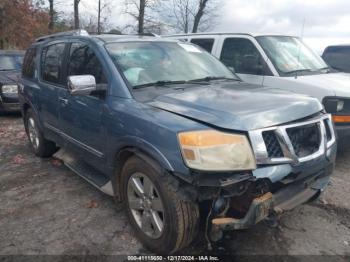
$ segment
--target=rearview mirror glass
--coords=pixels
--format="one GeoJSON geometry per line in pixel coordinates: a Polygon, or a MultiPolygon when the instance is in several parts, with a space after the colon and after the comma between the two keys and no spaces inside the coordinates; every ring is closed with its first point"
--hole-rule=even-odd
{"type": "Polygon", "coordinates": [[[90,95],[91,93],[97,89],[95,77],[91,75],[74,75],[68,77],[68,88],[71,94],[74,95],[90,95]]]}

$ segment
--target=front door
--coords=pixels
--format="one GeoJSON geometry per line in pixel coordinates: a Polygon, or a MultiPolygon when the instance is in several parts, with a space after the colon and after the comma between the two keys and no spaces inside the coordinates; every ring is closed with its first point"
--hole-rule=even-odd
{"type": "MultiPolygon", "coordinates": [[[[103,165],[104,153],[106,142],[104,135],[103,120],[103,115],[106,108],[104,92],[88,95],[71,95],[67,89],[62,89],[59,94],[60,112],[60,125],[67,142],[67,147],[78,152],[80,157],[96,166],[103,165]]],[[[70,44],[67,62],[67,77],[73,75],[93,75],[96,80],[97,86],[106,89],[107,83],[101,64],[94,52],[87,44],[79,42],[70,44]]]]}
{"type": "Polygon", "coordinates": [[[264,78],[267,76],[272,76],[271,72],[259,51],[255,46],[250,39],[238,37],[229,37],[224,40],[222,47],[220,56],[220,60],[228,67],[234,70],[239,77],[245,82],[260,85],[264,85],[264,78]]]}

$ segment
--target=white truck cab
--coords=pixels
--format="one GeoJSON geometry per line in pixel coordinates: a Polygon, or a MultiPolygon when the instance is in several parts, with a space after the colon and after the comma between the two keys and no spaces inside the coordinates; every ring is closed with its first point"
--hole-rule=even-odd
{"type": "Polygon", "coordinates": [[[305,45],[300,38],[294,36],[278,35],[262,35],[242,33],[200,33],[198,34],[168,35],[163,37],[177,39],[181,41],[188,41],[200,46],[222,61],[225,65],[232,69],[244,81],[250,83],[284,89],[293,92],[307,95],[318,98],[323,104],[327,112],[332,113],[334,122],[338,132],[338,138],[343,141],[338,144],[342,149],[350,145],[350,74],[342,73],[333,70],[324,62],[322,58],[305,45]]]}

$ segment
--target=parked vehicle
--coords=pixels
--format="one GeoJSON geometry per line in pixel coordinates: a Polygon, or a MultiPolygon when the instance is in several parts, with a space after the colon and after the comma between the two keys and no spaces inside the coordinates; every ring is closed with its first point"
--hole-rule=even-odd
{"type": "Polygon", "coordinates": [[[342,72],[350,73],[350,45],[336,45],[332,46],[328,46],[324,51],[322,57],[328,65],[334,69],[338,70],[342,72]]]}
{"type": "Polygon", "coordinates": [[[0,111],[20,111],[20,108],[18,100],[18,93],[17,91],[18,87],[17,85],[20,74],[20,70],[21,70],[24,53],[23,51],[15,50],[17,51],[11,50],[0,50],[0,111]]]}
{"type": "Polygon", "coordinates": [[[41,38],[31,45],[25,56],[25,64],[31,65],[23,74],[19,90],[25,128],[35,154],[43,158],[53,155],[62,160],[72,170],[102,191],[125,203],[128,216],[137,236],[148,249],[161,254],[174,253],[189,245],[198,232],[200,216],[199,203],[211,211],[205,214],[209,226],[208,233],[213,240],[219,238],[223,230],[243,229],[317,197],[326,186],[333,170],[336,151],[335,135],[330,115],[325,113],[317,99],[289,93],[281,90],[244,83],[220,62],[209,54],[196,46],[155,37],[99,35],[91,36],[76,31],[41,38]]]}
{"type": "Polygon", "coordinates": [[[343,149],[350,148],[350,75],[338,72],[333,70],[324,62],[320,56],[316,54],[310,49],[297,37],[278,35],[262,35],[231,33],[201,33],[196,34],[165,36],[165,37],[194,43],[204,48],[218,58],[226,65],[237,73],[242,80],[248,83],[280,88],[294,92],[316,97],[324,106],[327,112],[332,114],[336,128],[339,141],[338,146],[343,149]]]}

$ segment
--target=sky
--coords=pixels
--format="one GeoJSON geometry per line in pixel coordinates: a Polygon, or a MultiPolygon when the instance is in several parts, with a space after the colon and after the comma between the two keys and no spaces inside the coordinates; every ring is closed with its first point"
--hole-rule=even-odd
{"type": "MultiPolygon", "coordinates": [[[[287,34],[291,35],[302,36],[305,43],[307,44],[318,53],[321,54],[326,46],[333,44],[342,44],[346,43],[350,44],[350,0],[221,0],[222,6],[218,7],[215,25],[210,31],[221,32],[242,32],[287,34]]],[[[108,20],[110,24],[119,27],[121,27],[133,20],[128,16],[124,12],[123,0],[103,0],[111,3],[111,13],[108,20]]],[[[97,12],[97,0],[81,0],[80,10],[80,14],[97,12]]],[[[57,0],[60,2],[59,9],[66,9],[70,7],[73,0],[57,0]]]]}

